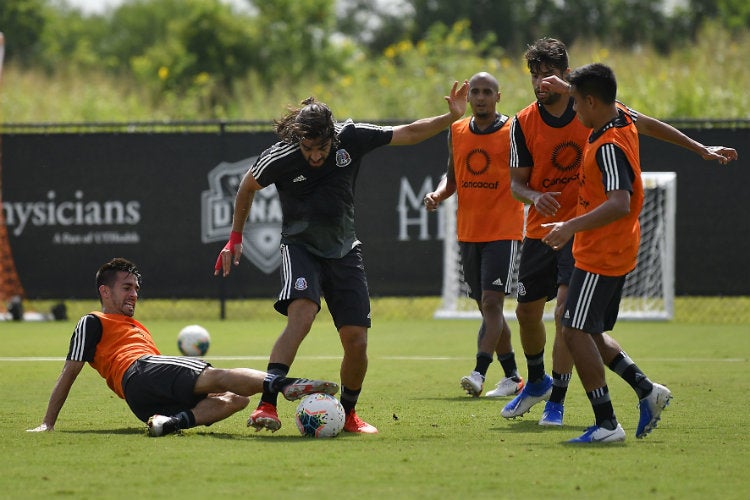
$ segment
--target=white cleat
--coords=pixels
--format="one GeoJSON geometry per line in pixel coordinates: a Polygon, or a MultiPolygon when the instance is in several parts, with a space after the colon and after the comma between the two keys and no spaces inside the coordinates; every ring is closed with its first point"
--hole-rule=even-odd
{"type": "Polygon", "coordinates": [[[462,377],[460,381],[460,385],[467,393],[473,397],[479,397],[483,389],[484,378],[479,372],[473,371],[470,375],[462,377]]]}
{"type": "Polygon", "coordinates": [[[524,388],[524,380],[520,377],[518,377],[518,381],[511,377],[505,377],[497,383],[495,389],[486,392],[484,397],[504,397],[513,396],[519,393],[524,388]]]}

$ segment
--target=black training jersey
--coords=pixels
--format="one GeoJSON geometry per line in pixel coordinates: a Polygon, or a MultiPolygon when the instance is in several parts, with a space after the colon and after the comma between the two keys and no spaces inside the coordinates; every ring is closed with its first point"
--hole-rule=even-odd
{"type": "Polygon", "coordinates": [[[321,167],[311,167],[303,157],[298,144],[277,143],[262,153],[251,169],[252,174],[261,186],[275,185],[279,194],[283,215],[281,244],[302,244],[312,253],[324,258],[341,258],[359,243],[355,233],[354,208],[354,188],[363,155],[376,148],[389,144],[392,138],[392,128],[348,121],[336,125],[337,143],[321,167]]]}

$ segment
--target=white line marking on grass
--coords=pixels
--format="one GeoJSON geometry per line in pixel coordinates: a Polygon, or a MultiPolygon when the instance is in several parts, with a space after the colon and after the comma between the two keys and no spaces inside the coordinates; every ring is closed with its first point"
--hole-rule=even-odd
{"type": "MultiPolygon", "coordinates": [[[[748,362],[748,358],[639,358],[639,361],[660,362],[677,362],[681,363],[690,362],[748,362]]],[[[373,359],[397,361],[461,361],[474,358],[464,357],[432,356],[380,356],[373,359]]],[[[27,357],[0,357],[0,362],[64,362],[66,358],[58,357],[39,357],[29,356],[27,357]]],[[[201,359],[223,361],[247,361],[249,360],[260,361],[268,360],[268,356],[207,356],[201,359]]],[[[340,360],[342,356],[299,356],[295,359],[312,360],[340,360]]]]}
{"type": "Polygon", "coordinates": [[[66,358],[56,357],[0,357],[0,362],[30,362],[49,361],[64,362],[66,358]]]}
{"type": "Polygon", "coordinates": [[[639,360],[643,359],[652,362],[718,362],[716,361],[725,362],[746,362],[749,360],[746,358],[682,358],[640,358],[639,356],[639,360]]]}

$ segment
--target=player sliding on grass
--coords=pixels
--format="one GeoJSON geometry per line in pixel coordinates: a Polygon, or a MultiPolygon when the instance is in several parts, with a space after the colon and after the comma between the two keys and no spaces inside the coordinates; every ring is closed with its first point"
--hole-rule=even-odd
{"type": "MultiPolygon", "coordinates": [[[[371,325],[369,295],[360,243],[355,234],[354,207],[354,186],[363,156],[380,146],[416,144],[439,133],[465,114],[468,82],[460,86],[456,81],[446,99],[449,111],[442,115],[421,119],[410,124],[388,127],[352,122],[336,123],[330,108],[310,97],[276,123],[276,132],[281,140],[265,151],[243,177],[236,196],[231,236],[215,263],[215,274],[228,275],[233,264],[238,266],[242,252],[242,235],[256,191],[275,183],[283,210],[283,223],[281,243],[282,263],[281,269],[282,289],[275,306],[276,311],[287,316],[287,324],[271,351],[267,370],[270,376],[285,376],[294,360],[299,346],[310,330],[324,297],[338,332],[344,353],[340,369],[342,389],[340,400],[346,412],[345,432],[376,433],[377,429],[359,418],[355,410],[367,369],[367,335],[371,325]]],[[[281,426],[277,413],[277,391],[264,391],[260,403],[248,421],[248,426],[275,431],[281,426]]]]}
{"type": "Polygon", "coordinates": [[[249,403],[249,396],[264,391],[276,394],[280,392],[289,400],[298,399],[307,394],[319,392],[335,395],[339,386],[333,382],[272,376],[264,372],[246,368],[218,369],[199,359],[184,357],[161,356],[147,328],[133,318],[140,287],[140,273],[136,266],[126,259],[115,258],[101,267],[95,276],[102,309],[82,317],[74,330],[65,364],[50,397],[43,423],[29,432],[52,431],[71,388],[86,361],[101,374],[112,391],[125,400],[132,411],[141,420],[147,423],[149,435],[157,437],[199,425],[208,425],[224,419],[245,408],[249,403]]]}

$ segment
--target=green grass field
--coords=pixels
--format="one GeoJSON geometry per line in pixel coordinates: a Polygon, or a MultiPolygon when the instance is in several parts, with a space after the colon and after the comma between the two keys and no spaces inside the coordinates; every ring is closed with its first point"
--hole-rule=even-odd
{"type": "MultiPolygon", "coordinates": [[[[524,418],[506,422],[498,413],[507,400],[472,399],[462,394],[457,380],[473,368],[476,321],[392,319],[376,321],[370,333],[370,367],[358,409],[360,415],[380,429],[378,436],[342,435],[330,441],[299,437],[293,421],[294,403],[281,401],[278,410],[284,426],[276,433],[256,433],[244,426],[249,410],[210,427],[194,428],[180,435],[154,439],[146,436],[144,427],[90,367],[86,367],[72,391],[53,433],[25,433],[41,422],[51,390],[61,368],[76,316],[67,321],[44,323],[0,323],[1,436],[2,464],[0,498],[160,498],[322,498],[615,498],[748,498],[750,490],[747,468],[750,449],[746,418],[750,348],[749,325],[619,322],[613,334],[651,379],[669,386],[675,396],[657,429],[643,440],[634,439],[638,413],[634,392],[610,371],[608,379],[617,414],[629,437],[624,444],[579,447],[563,444],[593,422],[591,408],[575,375],[568,394],[565,425],[561,430],[538,427],[539,405],[524,418]]],[[[280,318],[251,321],[201,321],[213,335],[208,359],[218,367],[246,366],[264,369],[270,348],[284,322],[280,318]]],[[[329,318],[321,316],[299,353],[291,374],[338,380],[340,345],[329,318]]],[[[177,354],[176,334],[188,321],[156,320],[146,322],[165,354],[177,354]]],[[[511,325],[521,373],[526,373],[516,324],[511,325]]],[[[494,384],[501,375],[498,363],[492,363],[487,384],[494,384]]]]}

